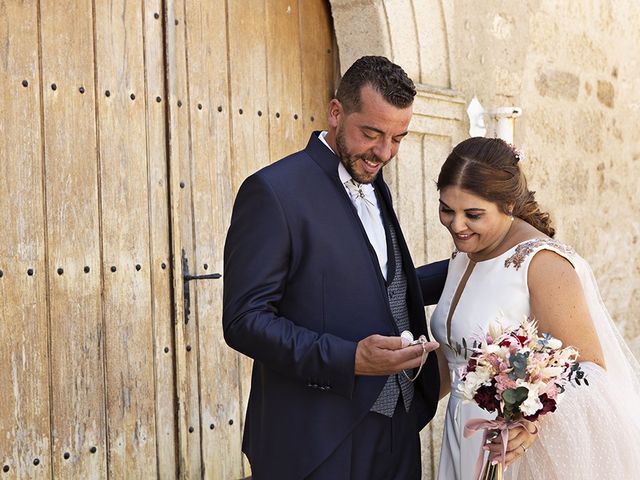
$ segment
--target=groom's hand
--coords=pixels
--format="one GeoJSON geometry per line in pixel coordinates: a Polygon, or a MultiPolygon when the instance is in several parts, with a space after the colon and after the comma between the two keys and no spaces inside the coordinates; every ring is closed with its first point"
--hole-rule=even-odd
{"type": "Polygon", "coordinates": [[[404,347],[402,337],[392,336],[372,335],[358,342],[355,358],[355,375],[388,375],[398,373],[403,370],[407,370],[419,367],[422,361],[423,355],[438,348],[439,344],[433,340],[417,345],[404,347]]]}

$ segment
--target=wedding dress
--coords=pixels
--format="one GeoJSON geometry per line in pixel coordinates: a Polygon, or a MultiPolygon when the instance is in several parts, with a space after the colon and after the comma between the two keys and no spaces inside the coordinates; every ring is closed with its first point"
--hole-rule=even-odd
{"type": "Polygon", "coordinates": [[[588,479],[640,479],[640,367],[621,337],[602,302],[591,270],[587,263],[569,247],[551,239],[534,239],[520,243],[496,258],[473,263],[465,253],[453,252],[444,291],[431,319],[431,329],[434,337],[441,345],[447,360],[451,379],[451,393],[447,408],[438,476],[439,480],[473,480],[482,438],[481,431],[466,440],[463,435],[464,423],[471,418],[492,419],[496,416],[464,400],[457,390],[460,368],[466,365],[468,354],[474,338],[480,338],[491,322],[500,321],[504,326],[520,324],[530,313],[527,273],[532,258],[539,250],[550,250],[567,259],[574,267],[580,279],[604,355],[606,371],[594,363],[582,363],[589,385],[570,386],[559,402],[557,410],[540,418],[540,437],[505,473],[505,479],[583,480],[588,479]]]}

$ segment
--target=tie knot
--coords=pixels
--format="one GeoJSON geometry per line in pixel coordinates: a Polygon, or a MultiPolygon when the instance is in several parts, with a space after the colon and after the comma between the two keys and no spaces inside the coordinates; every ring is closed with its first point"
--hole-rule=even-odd
{"type": "Polygon", "coordinates": [[[351,179],[344,183],[345,185],[350,192],[354,200],[359,199],[364,199],[371,203],[371,199],[370,197],[373,191],[373,187],[368,184],[360,184],[356,182],[352,179],[351,179]]]}

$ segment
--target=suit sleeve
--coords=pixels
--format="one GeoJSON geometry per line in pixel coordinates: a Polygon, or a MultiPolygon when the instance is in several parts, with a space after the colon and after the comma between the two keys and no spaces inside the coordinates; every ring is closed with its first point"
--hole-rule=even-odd
{"type": "Polygon", "coordinates": [[[351,398],[355,380],[355,352],[357,343],[329,334],[320,334],[296,324],[295,319],[286,318],[279,313],[279,304],[285,292],[290,263],[291,243],[290,233],[284,211],[275,193],[264,179],[254,174],[244,182],[237,196],[225,245],[224,260],[223,328],[225,340],[229,346],[287,377],[297,380],[308,386],[319,387],[314,379],[324,379],[321,388],[351,398]]]}
{"type": "Polygon", "coordinates": [[[425,265],[417,268],[416,271],[420,283],[424,304],[425,306],[437,304],[444,288],[448,270],[449,260],[440,261],[425,265]]]}

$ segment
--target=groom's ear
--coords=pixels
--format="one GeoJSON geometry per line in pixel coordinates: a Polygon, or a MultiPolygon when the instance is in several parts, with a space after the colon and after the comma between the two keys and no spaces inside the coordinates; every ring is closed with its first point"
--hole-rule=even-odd
{"type": "Polygon", "coordinates": [[[336,99],[332,99],[329,104],[328,118],[329,126],[335,129],[338,126],[341,116],[344,115],[344,110],[342,105],[340,101],[336,99]]]}

